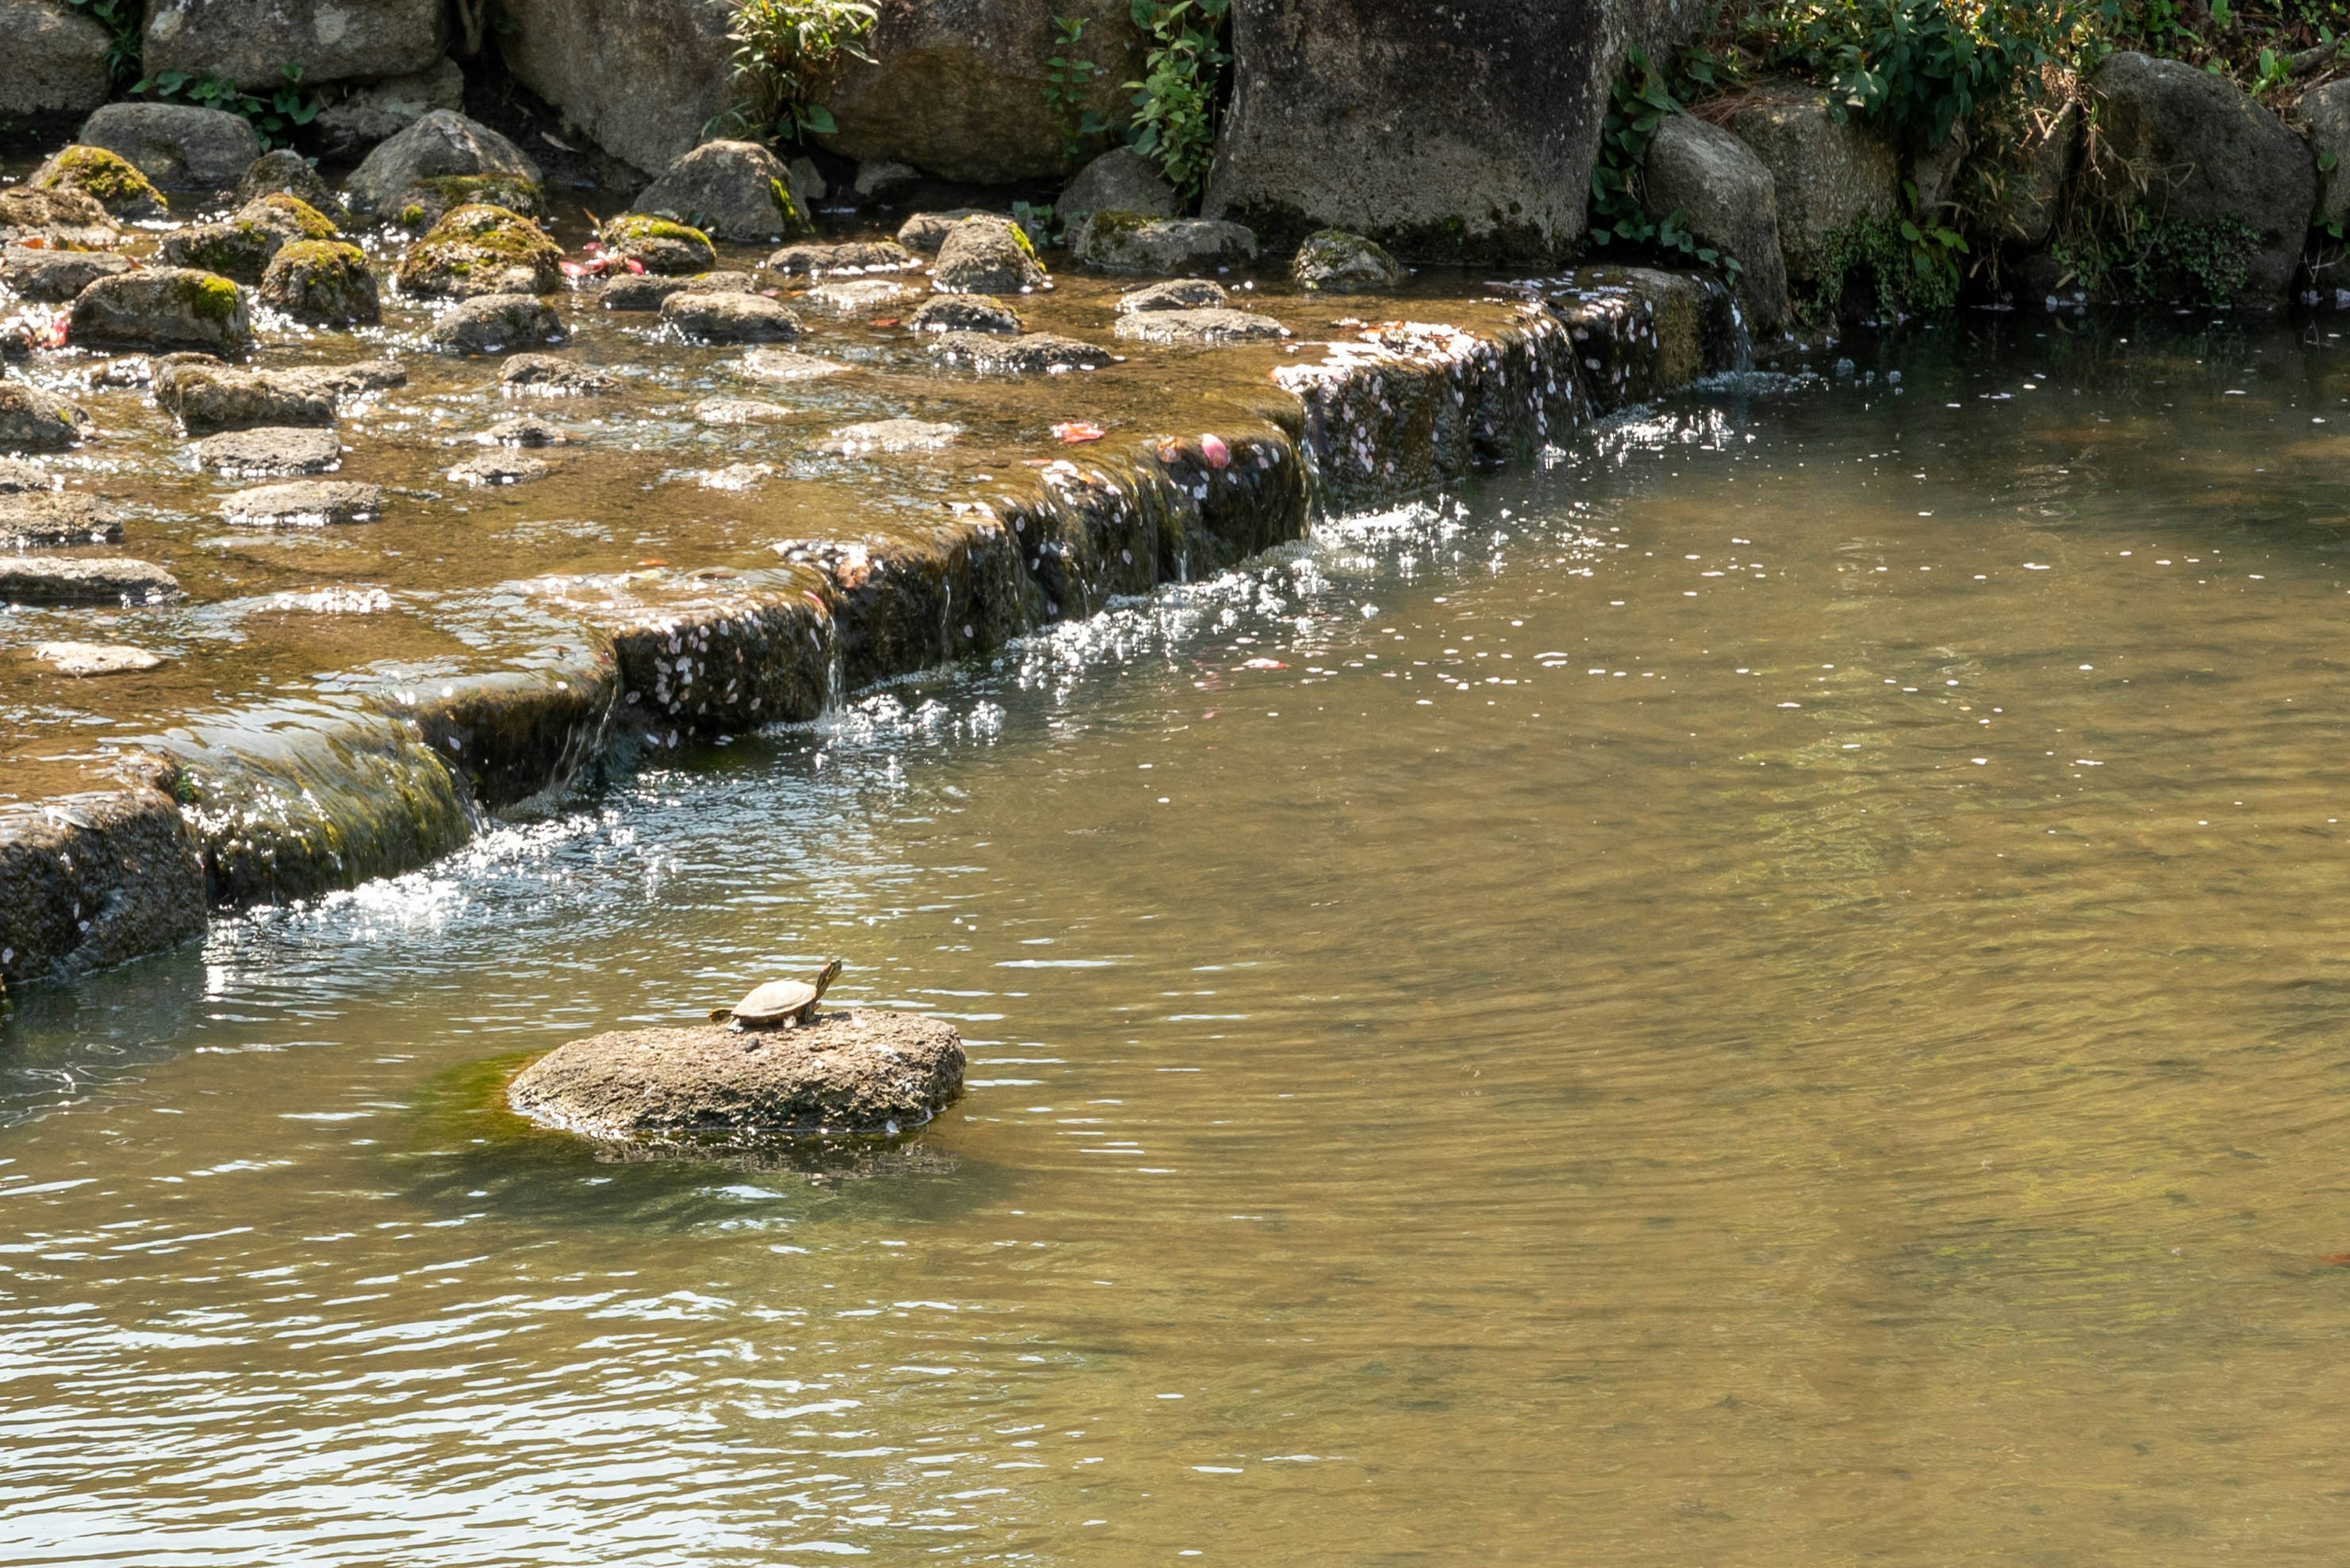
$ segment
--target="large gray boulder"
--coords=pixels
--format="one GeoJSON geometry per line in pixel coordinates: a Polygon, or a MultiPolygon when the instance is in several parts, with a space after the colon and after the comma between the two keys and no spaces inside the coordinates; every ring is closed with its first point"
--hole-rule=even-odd
{"type": "Polygon", "coordinates": [[[1660,125],[1649,146],[1643,168],[1644,196],[1648,215],[1659,223],[1679,212],[1690,233],[1702,244],[1738,260],[1741,270],[1736,288],[1756,337],[1776,336],[1788,316],[1785,272],[1781,252],[1773,174],[1753,151],[1732,133],[1686,115],[1674,115],[1660,125]]]}
{"type": "Polygon", "coordinates": [[[931,275],[932,288],[942,293],[995,294],[1034,291],[1048,280],[1023,231],[1008,220],[980,216],[959,223],[941,244],[931,275]]]}
{"type": "Polygon", "coordinates": [[[772,242],[810,228],[804,207],[795,200],[785,206],[793,187],[789,170],[770,150],[755,142],[722,140],[702,144],[671,163],[660,178],[639,192],[631,207],[635,212],[666,217],[695,227],[714,239],[743,243],[772,242]]]}
{"type": "Polygon", "coordinates": [[[1451,5],[1399,6],[1389,0],[1234,0],[1232,93],[1202,212],[1247,223],[1268,244],[1286,246],[1326,226],[1375,238],[1406,262],[1552,259],[1570,251],[1585,232],[1589,177],[1612,85],[1627,46],[1638,42],[1658,58],[1703,20],[1707,8],[1692,0],[1461,0],[1451,5]]]}
{"type": "Polygon", "coordinates": [[[220,366],[184,365],[155,385],[157,403],[179,419],[184,431],[192,437],[255,428],[332,427],[337,413],[334,395],[297,371],[255,371],[220,366]]]}
{"type": "Polygon", "coordinates": [[[560,317],[549,306],[533,296],[522,294],[497,294],[472,296],[438,317],[427,333],[428,340],[441,349],[467,354],[485,354],[527,348],[561,340],[565,335],[560,317]]]}
{"type": "Polygon", "coordinates": [[[440,0],[153,0],[147,11],[142,67],[151,75],[166,70],[217,75],[248,89],[282,86],[286,66],[297,67],[305,85],[404,76],[427,70],[442,56],[448,41],[447,11],[440,0]]]}
{"type": "Polygon", "coordinates": [[[443,58],[432,67],[420,73],[347,87],[333,101],[322,107],[313,123],[322,146],[332,153],[344,154],[387,140],[433,110],[461,110],[464,87],[463,71],[453,60],[443,58]]]}
{"type": "Polygon", "coordinates": [[[55,0],[0,0],[0,36],[8,40],[8,68],[0,74],[0,122],[20,122],[85,114],[107,101],[110,87],[106,57],[109,42],[105,29],[83,12],[55,0]]]}
{"type": "Polygon", "coordinates": [[[2177,243],[2189,245],[2241,235],[2245,264],[2241,300],[2257,305],[2280,301],[2300,258],[2317,195],[2314,154],[2280,119],[2226,78],[2180,62],[2123,50],[2108,57],[2086,81],[2099,129],[2100,151],[2083,173],[2092,198],[2116,204],[2138,201],[2177,243]]]}
{"type": "Polygon", "coordinates": [[[168,189],[211,191],[232,187],[261,153],[260,139],[252,125],[239,115],[186,105],[153,102],[118,102],[99,108],[84,121],[77,139],[81,144],[106,149],[124,158],[156,185],[168,189]]]}
{"type": "Polygon", "coordinates": [[[345,182],[345,195],[354,211],[392,216],[411,190],[439,181],[496,178],[523,181],[536,188],[543,180],[537,164],[504,136],[453,110],[433,110],[374,149],[345,182]]]}
{"type": "Polygon", "coordinates": [[[1814,283],[1826,262],[1833,237],[1864,222],[1896,219],[1900,210],[1899,163],[1892,146],[1855,121],[1835,119],[1824,94],[1808,94],[1791,100],[1760,100],[1731,117],[1729,128],[1770,172],[1775,201],[1778,240],[1787,279],[1795,284],[1814,283]]]}
{"type": "Polygon", "coordinates": [[[724,111],[733,46],[725,36],[731,9],[724,0],[502,0],[502,11],[514,26],[498,33],[498,46],[513,76],[551,104],[603,150],[643,171],[661,171],[698,144],[702,126],[724,111]]]}
{"type": "Polygon", "coordinates": [[[1180,212],[1180,198],[1157,165],[1128,147],[1118,147],[1093,161],[1066,184],[1055,203],[1055,216],[1068,225],[1097,211],[1134,213],[1147,217],[1173,217],[1180,212]]]}
{"type": "Polygon", "coordinates": [[[1256,234],[1241,223],[1211,219],[1147,219],[1133,213],[1104,211],[1092,213],[1068,236],[1069,254],[1087,267],[1112,273],[1168,275],[1227,268],[1254,261],[1259,250],[1256,234]]]}
{"type": "Polygon", "coordinates": [[[2316,200],[2312,220],[2314,227],[2340,223],[2350,229],[2350,77],[2325,83],[2304,93],[2300,102],[2300,113],[2307,125],[2312,150],[2321,162],[2332,153],[2332,166],[2319,171],[2316,200]]]}

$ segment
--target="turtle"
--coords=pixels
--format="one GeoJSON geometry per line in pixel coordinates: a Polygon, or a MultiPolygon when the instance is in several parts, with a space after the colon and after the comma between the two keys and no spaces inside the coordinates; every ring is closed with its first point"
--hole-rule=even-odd
{"type": "Polygon", "coordinates": [[[708,1015],[712,1023],[730,1023],[737,1029],[764,1029],[809,1023],[819,1001],[844,968],[841,959],[829,960],[812,982],[797,980],[770,981],[754,988],[732,1008],[712,1008],[708,1015]]]}

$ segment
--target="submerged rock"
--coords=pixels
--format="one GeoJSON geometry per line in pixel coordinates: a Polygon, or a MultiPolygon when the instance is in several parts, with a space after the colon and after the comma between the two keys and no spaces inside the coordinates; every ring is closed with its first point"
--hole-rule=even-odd
{"type": "Polygon", "coordinates": [[[281,372],[244,370],[223,366],[186,365],[155,382],[156,401],[177,417],[185,431],[193,436],[266,427],[328,427],[335,423],[336,401],[333,394],[299,371],[281,372]]]}
{"type": "Polygon", "coordinates": [[[786,246],[773,253],[765,264],[769,270],[789,275],[850,275],[919,270],[923,263],[903,245],[890,242],[851,242],[837,244],[806,243],[786,246]]]}
{"type": "Polygon", "coordinates": [[[1139,312],[1120,316],[1115,325],[1116,335],[1122,339],[1164,344],[1215,345],[1280,340],[1292,334],[1274,318],[1238,309],[1211,307],[1139,312]]]}
{"type": "Polygon", "coordinates": [[[1050,373],[1097,369],[1113,362],[1110,352],[1080,340],[1039,332],[1012,338],[971,332],[949,332],[929,346],[931,352],[946,363],[987,373],[1050,373]]]}
{"type": "Polygon", "coordinates": [[[490,180],[536,192],[543,182],[538,166],[508,139],[454,110],[433,110],[374,149],[345,182],[346,195],[354,211],[397,222],[405,205],[422,205],[437,193],[437,181],[490,180]]]}
{"type": "Polygon", "coordinates": [[[421,296],[465,298],[489,295],[532,295],[552,293],[561,287],[561,250],[536,224],[506,208],[473,203],[449,211],[402,258],[395,277],[403,292],[421,296]]]}
{"type": "Polygon", "coordinates": [[[252,527],[320,526],[350,524],[372,521],[380,514],[384,497],[380,487],[369,483],[331,481],[300,481],[253,488],[229,495],[222,504],[222,517],[233,525],[252,527]]]}
{"type": "Polygon", "coordinates": [[[1669,115],[1652,137],[1643,166],[1644,197],[1649,217],[1660,223],[1676,214],[1700,243],[1738,261],[1740,267],[1737,289],[1756,337],[1776,337],[1788,317],[1785,268],[1782,258],[1773,172],[1747,145],[1731,132],[1689,115],[1669,115]]]}
{"type": "Polygon", "coordinates": [[[142,671],[160,667],[166,660],[152,652],[127,645],[77,642],[50,642],[35,645],[33,656],[60,674],[77,678],[142,671]]]}
{"type": "Polygon", "coordinates": [[[123,535],[120,521],[105,504],[84,494],[50,491],[45,487],[38,491],[0,494],[0,550],[22,551],[120,543],[123,535]]]}
{"type": "Polygon", "coordinates": [[[832,431],[818,442],[818,451],[843,455],[936,450],[953,444],[962,428],[952,423],[895,419],[851,425],[832,431]]]}
{"type": "Polygon", "coordinates": [[[1292,260],[1291,278],[1305,289],[1337,293],[1385,291],[1402,283],[1406,270],[1383,248],[1366,237],[1336,229],[1325,229],[1309,235],[1292,260]]]}
{"type": "Polygon", "coordinates": [[[989,296],[981,295],[950,295],[932,297],[909,317],[904,324],[911,330],[936,332],[972,332],[1016,335],[1024,330],[1025,323],[1017,312],[989,296]]]}
{"type": "Polygon", "coordinates": [[[109,252],[33,249],[12,246],[0,253],[0,282],[24,299],[51,303],[68,303],[98,278],[129,271],[133,264],[127,258],[109,252]]]}
{"type": "Polygon", "coordinates": [[[104,276],[91,283],[74,299],[69,320],[69,339],[77,345],[169,350],[188,349],[232,357],[248,353],[255,346],[245,293],[234,281],[210,273],[188,268],[158,268],[104,276]]]}
{"type": "Polygon", "coordinates": [[[803,299],[806,306],[843,315],[861,314],[903,300],[912,292],[904,285],[885,279],[867,278],[818,284],[807,290],[803,299]]]}
{"type": "Polygon", "coordinates": [[[315,428],[255,427],[211,436],[197,443],[196,464],[203,470],[232,474],[265,475],[319,473],[338,466],[341,453],[339,440],[331,429],[315,428]]]}
{"type": "Polygon", "coordinates": [[[1070,255],[1087,266],[1111,273],[1170,275],[1246,265],[1256,258],[1259,247],[1253,232],[1238,223],[1209,219],[1156,219],[1134,213],[1105,211],[1092,213],[1068,236],[1070,255]]]}
{"type": "Polygon", "coordinates": [[[618,311],[658,311],[662,302],[674,293],[691,292],[756,294],[757,279],[748,272],[715,271],[682,277],[659,275],[654,274],[626,274],[608,279],[598,293],[598,304],[605,309],[618,311]]]}
{"type": "Polygon", "coordinates": [[[941,293],[994,294],[1034,291],[1046,284],[1046,276],[1024,230],[1007,219],[970,218],[953,226],[941,242],[931,275],[931,287],[941,293]]]}
{"type": "Polygon", "coordinates": [[[615,1032],[569,1043],[529,1065],[512,1082],[507,1101],[518,1114],[551,1127],[606,1139],[669,1139],[821,1133],[889,1134],[922,1125],[961,1094],[966,1055],[953,1024],[935,1017],[861,1008],[827,1013],[798,1028],[736,1032],[714,1026],[615,1032]]]}
{"type": "Polygon", "coordinates": [[[660,308],[661,322],[691,339],[709,343],[780,342],[793,340],[802,334],[802,322],[792,310],[764,296],[724,293],[680,292],[664,300],[660,308]]]}
{"type": "Polygon", "coordinates": [[[454,482],[475,485],[509,485],[525,483],[545,477],[550,467],[544,460],[508,452],[491,452],[465,460],[448,470],[448,477],[454,482]]]}
{"type": "Polygon", "coordinates": [[[529,353],[515,355],[505,362],[500,379],[507,389],[550,396],[607,395],[619,390],[619,379],[598,368],[550,355],[529,353]]]}
{"type": "Polygon", "coordinates": [[[1175,279],[1129,290],[1120,296],[1117,308],[1118,315],[1150,312],[1225,307],[1231,295],[1224,286],[1210,279],[1175,279]]]}
{"type": "Polygon", "coordinates": [[[336,366],[307,368],[291,373],[303,378],[341,400],[406,385],[409,375],[399,364],[387,360],[366,360],[336,366]]]}
{"type": "Polygon", "coordinates": [[[166,602],[181,597],[181,586],[169,571],[152,563],[121,558],[74,557],[30,555],[0,556],[0,603],[63,605],[80,604],[144,605],[166,602]]]}
{"type": "Polygon", "coordinates": [[[35,190],[74,190],[88,195],[115,218],[137,221],[168,217],[170,208],[161,192],[135,166],[118,153],[98,147],[73,144],[50,156],[26,182],[35,190]]]}
{"type": "Polygon", "coordinates": [[[754,400],[721,398],[705,400],[695,407],[695,418],[700,423],[725,426],[774,422],[789,417],[792,410],[775,403],[754,400]]]}
{"type": "Polygon", "coordinates": [[[508,349],[525,348],[559,341],[565,335],[560,318],[549,306],[527,294],[491,294],[467,299],[435,320],[427,336],[436,348],[467,353],[492,353],[508,349]]]}
{"type": "Polygon", "coordinates": [[[187,105],[149,101],[110,102],[94,112],[82,125],[78,141],[118,153],[152,182],[166,189],[213,191],[230,187],[262,153],[258,135],[251,124],[239,115],[187,105]]]}
{"type": "Polygon", "coordinates": [[[189,226],[166,236],[161,251],[172,265],[216,273],[249,286],[259,285],[276,254],[291,242],[334,242],[341,233],[330,219],[297,197],[274,193],[256,198],[230,217],[214,223],[189,226]]]}
{"type": "Polygon", "coordinates": [[[80,441],[89,424],[88,415],[76,405],[21,380],[0,380],[0,452],[56,452],[68,449],[80,441]]]}
{"type": "Polygon", "coordinates": [[[842,373],[848,368],[838,362],[792,350],[759,347],[747,352],[735,368],[752,379],[782,385],[820,379],[842,373]]]}
{"type": "Polygon", "coordinates": [[[284,245],[271,261],[261,280],[258,293],[262,302],[302,322],[329,326],[372,324],[380,319],[380,290],[362,251],[345,242],[299,241],[284,245]]]}
{"type": "Polygon", "coordinates": [[[1095,212],[1126,212],[1150,218],[1177,216],[1180,211],[1180,197],[1156,164],[1128,147],[1116,148],[1097,158],[1067,182],[1055,202],[1055,217],[1072,226],[1095,212]]]}
{"type": "Polygon", "coordinates": [[[290,149],[281,148],[261,154],[238,180],[233,195],[240,207],[273,193],[291,196],[338,222],[345,213],[343,202],[306,159],[290,149]]]}
{"type": "Polygon", "coordinates": [[[707,272],[715,265],[715,250],[709,237],[698,229],[672,220],[634,212],[606,222],[598,234],[608,254],[636,263],[651,275],[685,275],[707,272]]]}
{"type": "Polygon", "coordinates": [[[742,243],[756,243],[806,231],[810,224],[800,202],[794,198],[792,174],[772,151],[754,141],[719,140],[705,142],[676,160],[632,204],[637,213],[664,216],[692,226],[715,238],[742,243]]]}

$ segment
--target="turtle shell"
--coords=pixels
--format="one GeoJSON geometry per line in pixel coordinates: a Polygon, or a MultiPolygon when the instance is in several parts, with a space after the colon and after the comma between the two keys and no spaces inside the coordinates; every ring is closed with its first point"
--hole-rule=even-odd
{"type": "Polygon", "coordinates": [[[816,1001],[819,993],[816,986],[797,980],[780,980],[764,983],[748,992],[732,1010],[734,1021],[749,1027],[775,1023],[802,1011],[816,1001]]]}

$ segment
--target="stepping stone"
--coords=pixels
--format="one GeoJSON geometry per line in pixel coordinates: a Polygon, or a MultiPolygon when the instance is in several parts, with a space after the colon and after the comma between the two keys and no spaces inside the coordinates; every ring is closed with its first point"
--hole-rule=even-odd
{"type": "Polygon", "coordinates": [[[805,243],[785,246],[772,254],[765,265],[770,271],[790,275],[845,275],[916,271],[923,265],[920,258],[900,244],[889,242],[850,242],[833,244],[805,243]]]}
{"type": "Polygon", "coordinates": [[[226,474],[253,475],[305,474],[328,472],[339,464],[341,451],[338,438],[332,430],[295,427],[265,427],[215,434],[197,443],[196,459],[199,468],[226,474]]]}
{"type": "Polygon", "coordinates": [[[806,292],[802,302],[810,306],[842,315],[859,314],[910,297],[912,291],[903,285],[880,279],[863,279],[817,284],[806,292]]]}
{"type": "Polygon", "coordinates": [[[536,395],[557,396],[605,395],[619,390],[620,380],[598,368],[548,355],[533,353],[516,355],[507,360],[501,378],[506,388],[536,395]]]}
{"type": "Polygon", "coordinates": [[[1271,317],[1236,309],[1213,307],[1139,311],[1120,316],[1114,329],[1119,338],[1161,344],[1212,345],[1274,341],[1291,337],[1289,330],[1271,317]]]}
{"type": "Polygon", "coordinates": [[[784,384],[825,378],[843,372],[848,368],[835,361],[791,350],[763,348],[751,349],[735,367],[744,374],[755,379],[784,384]]]}
{"type": "Polygon", "coordinates": [[[560,318],[552,308],[530,295],[484,295],[468,300],[436,319],[426,335],[437,348],[467,354],[494,353],[560,341],[565,335],[560,318]]]}
{"type": "Polygon", "coordinates": [[[744,425],[775,421],[789,417],[791,410],[780,405],[754,400],[720,398],[706,400],[695,407],[695,417],[702,423],[714,425],[744,425]]]}
{"type": "Polygon", "coordinates": [[[1016,312],[991,296],[980,295],[934,296],[909,317],[904,324],[912,330],[937,332],[962,331],[996,334],[1017,335],[1024,331],[1025,323],[1016,312]]]}
{"type": "Polygon", "coordinates": [[[493,452],[467,460],[448,470],[448,477],[453,481],[474,485],[509,485],[526,483],[545,477],[550,471],[548,463],[542,459],[506,452],[493,452]]]}
{"type": "Polygon", "coordinates": [[[531,416],[519,416],[496,422],[481,433],[477,440],[493,444],[527,448],[570,444],[572,438],[562,430],[546,421],[531,416]]]}
{"type": "Polygon", "coordinates": [[[959,425],[899,419],[856,424],[832,431],[818,443],[818,451],[844,455],[934,450],[951,445],[962,432],[959,425]]]}
{"type": "Polygon", "coordinates": [[[661,322],[691,340],[708,343],[783,342],[797,338],[803,331],[801,320],[792,310],[764,296],[685,292],[671,296],[660,306],[661,322]]]}
{"type": "Polygon", "coordinates": [[[86,677],[147,670],[159,667],[165,661],[161,656],[131,646],[70,642],[53,642],[36,645],[33,657],[68,677],[86,677]]]}
{"type": "Polygon", "coordinates": [[[656,312],[669,296],[677,293],[696,292],[752,294],[757,291],[757,280],[749,273],[723,271],[702,274],[688,277],[664,276],[651,274],[622,275],[609,279],[598,293],[598,303],[605,310],[626,312],[656,312]]]}
{"type": "Polygon", "coordinates": [[[142,605],[166,602],[182,596],[179,583],[167,570],[151,563],[130,559],[35,556],[0,556],[0,602],[52,605],[97,604],[142,605]]]}
{"type": "Polygon", "coordinates": [[[1229,294],[1224,286],[1208,279],[1175,279],[1131,290],[1121,295],[1117,308],[1118,314],[1224,307],[1229,304],[1229,294]]]}
{"type": "Polygon", "coordinates": [[[45,493],[57,490],[61,483],[57,477],[37,464],[11,458],[0,458],[0,495],[45,493]]]}
{"type": "Polygon", "coordinates": [[[1097,369],[1113,362],[1109,351],[1079,340],[1041,333],[1009,339],[973,332],[950,332],[928,347],[932,354],[950,364],[989,373],[1055,373],[1082,369],[1097,369]]]}
{"type": "Polygon", "coordinates": [[[348,398],[406,385],[409,379],[407,371],[397,363],[387,360],[367,360],[339,366],[307,368],[291,372],[338,398],[348,398]]]}
{"type": "Polygon", "coordinates": [[[0,547],[19,551],[58,546],[120,543],[123,535],[121,524],[109,507],[97,499],[80,494],[39,491],[0,494],[0,547]]]}
{"type": "Polygon", "coordinates": [[[231,524],[261,527],[301,526],[311,527],[362,523],[374,520],[382,511],[382,490],[377,485],[355,482],[304,481],[259,487],[234,493],[223,502],[220,514],[231,524]]]}

